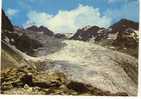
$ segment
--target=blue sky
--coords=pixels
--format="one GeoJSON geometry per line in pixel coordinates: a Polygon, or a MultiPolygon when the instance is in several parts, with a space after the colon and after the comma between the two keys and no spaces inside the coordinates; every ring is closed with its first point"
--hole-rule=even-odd
{"type": "Polygon", "coordinates": [[[2,5],[2,6],[4,10],[11,20],[13,24],[20,26],[27,27],[33,24],[38,26],[43,25],[47,27],[55,32],[75,32],[77,28],[81,28],[87,25],[97,25],[103,27],[107,27],[114,23],[122,18],[126,18],[131,20],[138,21],[139,19],[139,13],[138,15],[139,7],[138,0],[3,0],[2,5]]]}

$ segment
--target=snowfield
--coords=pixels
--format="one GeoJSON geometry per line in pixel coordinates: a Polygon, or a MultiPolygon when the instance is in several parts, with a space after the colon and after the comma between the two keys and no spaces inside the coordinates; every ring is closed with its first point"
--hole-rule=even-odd
{"type": "Polygon", "coordinates": [[[129,94],[127,95],[137,95],[138,70],[137,63],[137,59],[128,55],[115,51],[110,50],[98,45],[91,43],[81,41],[73,40],[46,39],[46,41],[44,41],[45,47],[43,48],[38,49],[38,59],[43,60],[51,60],[53,61],[53,65],[46,65],[45,64],[44,69],[46,69],[50,68],[51,71],[59,71],[65,73],[69,79],[81,82],[88,84],[90,84],[95,87],[99,88],[105,91],[109,91],[113,93],[120,92],[125,92],[129,94]]]}

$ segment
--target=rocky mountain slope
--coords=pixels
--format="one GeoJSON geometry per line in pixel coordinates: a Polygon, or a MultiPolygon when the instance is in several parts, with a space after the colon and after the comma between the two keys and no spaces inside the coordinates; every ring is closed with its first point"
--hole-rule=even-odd
{"type": "Polygon", "coordinates": [[[8,30],[4,29],[2,35],[2,65],[1,78],[0,76],[1,82],[1,94],[27,94],[58,95],[88,95],[105,96],[103,95],[110,96],[136,96],[138,88],[138,63],[137,59],[129,55],[103,47],[94,43],[75,40],[71,40],[59,39],[53,36],[35,33],[37,34],[33,36],[33,32],[19,33],[19,31],[15,33],[15,32],[8,30]],[[22,49],[26,48],[27,49],[32,46],[36,46],[37,42],[42,45],[35,48],[30,48],[35,51],[34,57],[27,55],[22,49]],[[15,44],[19,43],[23,44],[25,42],[26,46],[20,48],[15,44]],[[28,44],[32,39],[36,42],[28,44]],[[17,38],[21,38],[17,40],[17,38]]]}
{"type": "Polygon", "coordinates": [[[9,19],[8,18],[5,14],[3,10],[2,11],[2,27],[3,31],[4,29],[8,30],[13,31],[13,26],[9,19]]]}
{"type": "Polygon", "coordinates": [[[116,23],[109,27],[112,28],[112,33],[121,32],[125,31],[127,28],[131,28],[137,30],[139,30],[139,23],[129,20],[125,19],[121,19],[120,21],[116,23]]]}
{"type": "Polygon", "coordinates": [[[107,29],[94,26],[90,27],[92,26],[85,27],[81,29],[80,29],[70,38],[76,40],[80,40],[84,41],[93,42],[109,48],[112,48],[113,50],[117,50],[122,52],[127,53],[135,57],[138,57],[138,51],[139,35],[139,24],[136,22],[131,21],[126,19],[121,19],[121,20],[114,24],[108,28],[107,29]]]}
{"type": "Polygon", "coordinates": [[[14,46],[18,49],[30,55],[32,55],[34,53],[34,49],[35,49],[42,46],[42,44],[35,39],[34,39],[30,37],[25,33],[24,29],[16,27],[14,27],[8,18],[2,10],[2,41],[6,42],[12,45],[13,46],[14,46]]]}
{"type": "Polygon", "coordinates": [[[105,31],[105,29],[103,28],[101,28],[97,26],[91,26],[93,27],[86,26],[88,27],[85,27],[81,29],[80,29],[70,38],[76,40],[80,40],[87,41],[93,38],[94,40],[98,39],[96,40],[100,39],[100,36],[104,37],[104,36],[108,35],[105,31]],[[102,32],[102,36],[101,34],[102,32]]]}
{"type": "Polygon", "coordinates": [[[116,23],[111,26],[112,30],[112,33],[118,34],[116,40],[115,38],[114,44],[116,44],[120,46],[123,46],[127,48],[134,48],[138,46],[139,37],[138,39],[139,35],[139,25],[138,23],[125,19],[124,19],[120,20],[120,21],[116,23]]]}
{"type": "Polygon", "coordinates": [[[121,20],[114,24],[108,28],[106,29],[107,28],[103,28],[96,26],[87,26],[81,29],[78,29],[76,33],[71,37],[71,39],[78,40],[88,41],[89,40],[92,38],[94,38],[95,41],[100,40],[102,40],[109,37],[110,34],[115,34],[120,33],[124,35],[124,31],[126,31],[130,29],[131,31],[131,29],[133,30],[137,30],[135,31],[139,30],[139,24],[136,22],[134,22],[130,20],[125,19],[121,19],[121,20]]]}

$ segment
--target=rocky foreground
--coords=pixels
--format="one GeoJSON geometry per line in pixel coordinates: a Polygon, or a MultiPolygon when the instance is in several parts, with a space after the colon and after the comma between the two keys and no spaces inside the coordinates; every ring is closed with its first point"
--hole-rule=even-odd
{"type": "Polygon", "coordinates": [[[29,94],[33,94],[38,95],[36,94],[43,95],[97,95],[95,96],[99,95],[101,96],[105,95],[110,96],[108,95],[116,96],[120,95],[121,96],[127,96],[128,94],[124,92],[112,93],[109,91],[104,91],[93,86],[78,82],[67,79],[64,73],[54,72],[40,72],[35,70],[31,68],[28,68],[25,66],[18,68],[11,68],[3,73],[1,74],[3,75],[1,79],[2,81],[2,94],[24,94],[22,95],[29,94]]]}

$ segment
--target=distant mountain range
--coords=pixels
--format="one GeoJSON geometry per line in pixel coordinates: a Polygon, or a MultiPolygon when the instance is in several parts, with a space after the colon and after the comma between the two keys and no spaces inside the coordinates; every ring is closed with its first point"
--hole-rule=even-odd
{"type": "Polygon", "coordinates": [[[85,27],[81,29],[78,29],[76,33],[71,37],[71,39],[80,40],[87,41],[91,39],[92,38],[93,38],[97,41],[105,38],[108,38],[109,33],[110,34],[123,33],[125,30],[131,28],[129,29],[138,30],[139,28],[139,24],[136,22],[131,21],[126,19],[121,19],[121,20],[114,24],[108,28],[103,28],[96,26],[89,27],[85,27]]]}
{"type": "MultiPolygon", "coordinates": [[[[37,39],[34,41],[41,41],[47,38],[46,36],[51,36],[60,39],[67,39],[80,40],[85,41],[102,42],[109,42],[105,44],[108,45],[110,44],[115,47],[124,48],[137,48],[138,46],[139,32],[139,23],[130,20],[124,19],[122,19],[114,24],[108,28],[106,28],[95,26],[87,26],[81,29],[78,29],[76,33],[72,33],[68,35],[61,33],[55,33],[44,26],[40,26],[40,27],[34,25],[29,27],[25,29],[21,28],[17,26],[13,26],[9,19],[8,18],[2,10],[2,21],[3,25],[2,26],[2,30],[6,30],[13,31],[15,32],[11,35],[17,35],[22,36],[23,34],[27,37],[33,39],[37,39]],[[71,37],[69,36],[72,35],[71,37]]],[[[42,44],[37,44],[40,45],[42,44]]],[[[32,44],[31,46],[33,46],[32,44]]]]}

